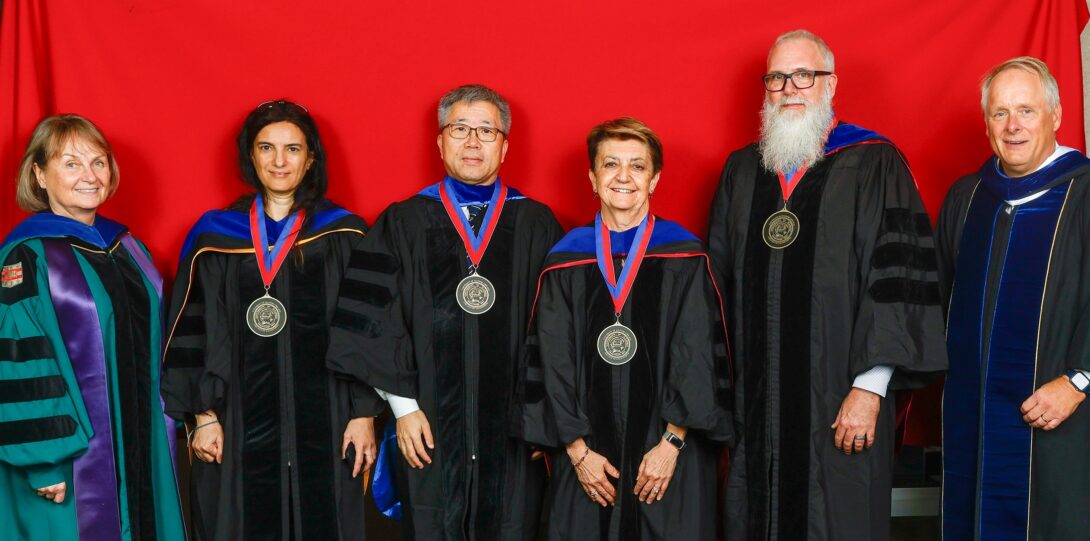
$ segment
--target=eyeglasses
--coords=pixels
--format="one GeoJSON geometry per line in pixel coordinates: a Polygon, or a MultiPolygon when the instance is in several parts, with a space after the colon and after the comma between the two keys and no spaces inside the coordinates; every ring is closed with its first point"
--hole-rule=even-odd
{"type": "Polygon", "coordinates": [[[265,108],[269,108],[277,105],[286,106],[293,108],[304,113],[309,114],[309,110],[305,106],[291,101],[283,100],[270,100],[262,103],[255,107],[255,110],[259,110],[265,108]]]}
{"type": "Polygon", "coordinates": [[[832,75],[834,72],[811,70],[800,70],[789,74],[777,73],[771,73],[762,77],[766,91],[775,92],[783,91],[786,86],[787,81],[789,78],[796,89],[806,89],[814,86],[817,76],[823,76],[832,75]]]}
{"type": "Polygon", "coordinates": [[[477,127],[471,127],[467,125],[458,123],[443,125],[443,129],[447,130],[452,138],[457,139],[465,139],[469,137],[471,133],[475,133],[479,141],[484,142],[492,142],[496,141],[499,134],[507,134],[497,128],[483,126],[477,127]]]}

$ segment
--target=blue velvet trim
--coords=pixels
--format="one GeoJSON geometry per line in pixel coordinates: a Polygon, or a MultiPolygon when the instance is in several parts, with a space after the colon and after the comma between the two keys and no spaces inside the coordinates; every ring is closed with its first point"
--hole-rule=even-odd
{"type": "MultiPolygon", "coordinates": [[[[588,225],[573,229],[567,234],[550,250],[550,254],[555,253],[585,253],[594,258],[596,233],[593,227],[588,225]]],[[[675,222],[656,217],[655,226],[648,246],[648,250],[667,243],[692,241],[700,242],[698,238],[675,222]]],[[[622,255],[626,253],[631,243],[631,236],[627,242],[618,242],[618,237],[614,237],[611,231],[611,247],[614,255],[622,255]]],[[[635,231],[634,227],[631,231],[635,231]]],[[[623,231],[620,235],[624,235],[623,231]]]]}
{"type": "Polygon", "coordinates": [[[378,509],[382,514],[396,521],[402,521],[402,505],[397,493],[394,475],[394,468],[401,455],[396,440],[396,423],[391,420],[386,426],[380,443],[373,476],[372,489],[372,495],[378,509]]]}
{"type": "Polygon", "coordinates": [[[873,131],[851,124],[840,122],[831,132],[825,146],[825,153],[829,154],[846,147],[870,141],[877,141],[890,142],[887,138],[873,131]]]}
{"type": "Polygon", "coordinates": [[[1025,539],[1027,525],[1032,431],[1021,419],[1020,404],[1033,392],[1040,307],[1054,234],[1070,182],[1057,185],[1040,198],[1016,207],[996,295],[987,363],[981,363],[985,299],[996,220],[1006,206],[1004,200],[992,190],[977,190],[969,206],[958,253],[957,270],[949,316],[948,347],[950,363],[943,403],[944,463],[943,529],[945,539],[976,539],[1003,540],[1025,539]]]}
{"type": "Polygon", "coordinates": [[[1001,171],[998,158],[993,156],[986,161],[979,171],[982,181],[982,185],[998,197],[1008,201],[1021,199],[1038,192],[1055,184],[1069,179],[1075,176],[1077,170],[1090,165],[1090,160],[1084,155],[1076,151],[1071,151],[1059,157],[1045,168],[1025,176],[1013,179],[1007,176],[1001,171]]]}
{"type": "MultiPolygon", "coordinates": [[[[493,193],[492,190],[485,190],[482,188],[493,188],[501,181],[498,177],[496,182],[487,187],[480,187],[467,185],[448,176],[443,181],[450,179],[450,184],[454,186],[458,199],[462,206],[488,204],[493,193]]],[[[438,189],[439,183],[435,183],[425,188],[415,195],[438,201],[441,200],[438,189]]],[[[509,185],[506,201],[526,198],[515,188],[509,185]]]]}
{"type": "Polygon", "coordinates": [[[96,215],[94,224],[89,226],[70,218],[53,214],[48,212],[43,212],[32,215],[17,225],[4,240],[0,249],[10,244],[31,238],[75,237],[100,248],[106,248],[113,244],[119,235],[127,230],[125,226],[100,215],[96,215]]]}
{"type": "MultiPolygon", "coordinates": [[[[205,213],[189,231],[182,248],[179,261],[184,261],[200,235],[208,233],[222,235],[239,239],[250,242],[249,217],[248,213],[226,210],[213,210],[205,213]]],[[[316,213],[312,218],[307,231],[317,230],[352,213],[327,201],[330,207],[316,213]]]]}

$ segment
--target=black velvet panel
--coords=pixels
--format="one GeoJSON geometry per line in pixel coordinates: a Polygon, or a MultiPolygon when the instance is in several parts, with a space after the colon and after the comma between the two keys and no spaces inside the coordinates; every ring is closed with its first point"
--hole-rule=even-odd
{"type": "Polygon", "coordinates": [[[924,237],[932,237],[931,219],[926,213],[913,213],[910,209],[902,208],[890,208],[885,210],[881,227],[883,233],[900,233],[924,237]]]}
{"type": "Polygon", "coordinates": [[[204,354],[202,350],[198,349],[190,348],[172,347],[170,351],[170,368],[200,368],[204,366],[204,354]]]}
{"type": "Polygon", "coordinates": [[[464,313],[458,305],[454,294],[455,288],[465,273],[466,263],[460,240],[450,225],[445,213],[433,213],[427,236],[429,260],[428,269],[433,304],[432,339],[435,345],[435,360],[436,418],[430,422],[436,442],[441,470],[443,493],[447,497],[443,531],[464,531],[466,515],[468,511],[467,494],[469,483],[467,476],[468,457],[466,452],[468,421],[466,417],[466,357],[478,353],[466,347],[464,340],[464,313]]]}
{"type": "MultiPolygon", "coordinates": [[[[277,348],[281,335],[263,339],[246,329],[244,321],[238,321],[241,352],[238,383],[242,388],[241,416],[244,433],[233,431],[231,426],[224,426],[225,437],[242,438],[241,457],[242,482],[243,532],[246,539],[276,540],[282,537],[282,490],[281,423],[283,414],[280,395],[281,379],[280,363],[286,362],[286,355],[277,348]]],[[[239,265],[238,297],[232,302],[244,310],[254,300],[265,294],[255,258],[246,257],[239,265]]],[[[283,277],[277,276],[270,294],[284,302],[287,293],[280,290],[283,277]]],[[[291,263],[281,268],[281,273],[287,271],[291,263]]],[[[295,262],[295,258],[289,255],[289,261],[295,262]]],[[[289,305],[285,305],[289,311],[294,308],[289,305]]]]}
{"type": "MultiPolygon", "coordinates": [[[[294,517],[302,534],[301,539],[336,539],[338,535],[337,507],[333,498],[334,468],[342,465],[329,451],[334,439],[334,429],[339,436],[345,427],[333,427],[330,408],[330,374],[325,365],[325,356],[329,343],[325,309],[329,302],[324,272],[311,271],[296,265],[293,258],[291,277],[291,365],[292,372],[296,460],[291,463],[297,472],[299,517],[294,517]]],[[[319,246],[307,245],[307,258],[321,258],[322,254],[316,250],[319,246]]]]}
{"type": "Polygon", "coordinates": [[[924,271],[937,271],[937,261],[934,248],[928,247],[922,247],[907,243],[894,242],[880,245],[876,248],[872,258],[872,268],[879,269],[901,267],[924,271]]]}
{"type": "Polygon", "coordinates": [[[378,338],[382,333],[382,326],[381,321],[366,315],[350,311],[339,307],[335,312],[332,322],[332,326],[361,334],[370,338],[378,338]]]}
{"type": "Polygon", "coordinates": [[[148,433],[152,420],[150,408],[151,397],[159,393],[150,387],[150,369],[153,357],[150,347],[151,339],[151,303],[138,268],[119,250],[108,255],[92,252],[84,254],[97,273],[110,297],[114,313],[114,339],[118,399],[119,401],[123,447],[117,451],[124,455],[124,479],[127,492],[129,523],[133,540],[155,539],[155,504],[151,468],[151,450],[148,433]]]}
{"type": "Polygon", "coordinates": [[[358,301],[380,308],[386,307],[392,300],[393,296],[389,289],[380,285],[350,278],[346,278],[342,280],[340,288],[340,296],[358,301]]]}
{"type": "Polygon", "coordinates": [[[806,541],[808,521],[811,417],[810,350],[811,312],[811,295],[818,223],[829,163],[825,160],[809,171],[791,195],[790,207],[800,221],[798,237],[791,246],[783,251],[781,278],[779,397],[780,409],[778,503],[779,519],[778,538],[784,541],[806,541]]]}
{"type": "Polygon", "coordinates": [[[174,332],[175,337],[204,336],[205,321],[201,315],[204,311],[204,307],[203,303],[190,303],[187,308],[191,308],[193,313],[191,315],[189,310],[179,318],[175,326],[174,332]]]}
{"type": "MultiPolygon", "coordinates": [[[[470,414],[476,416],[477,433],[476,450],[478,465],[476,488],[475,520],[472,526],[477,539],[499,539],[505,501],[512,496],[504,492],[508,448],[513,443],[509,440],[507,429],[516,374],[517,364],[511,353],[518,348],[511,334],[514,317],[510,300],[515,293],[511,266],[514,237],[513,220],[502,220],[494,231],[491,242],[478,270],[482,276],[488,277],[496,289],[498,300],[489,311],[477,317],[478,322],[477,331],[479,339],[475,345],[477,361],[477,373],[470,372],[470,377],[477,376],[477,409],[470,414]]],[[[505,213],[512,213],[518,209],[507,205],[505,213]]]]}
{"type": "Polygon", "coordinates": [[[73,435],[78,425],[70,416],[64,415],[14,421],[0,422],[0,445],[10,445],[21,444],[66,437],[73,435]]]}
{"type": "Polygon", "coordinates": [[[63,377],[59,376],[46,376],[22,379],[8,380],[0,380],[0,404],[35,401],[59,397],[64,395],[67,388],[63,377]]]}
{"type": "Polygon", "coordinates": [[[869,287],[869,292],[876,302],[883,303],[889,303],[902,302],[910,304],[927,305],[937,305],[940,301],[940,293],[937,281],[922,281],[896,277],[877,280],[869,287]]]}
{"type": "Polygon", "coordinates": [[[51,343],[47,337],[41,336],[18,339],[0,339],[0,361],[15,362],[23,362],[32,360],[53,358],[55,354],[51,343]]]}
{"type": "Polygon", "coordinates": [[[746,448],[746,460],[747,496],[746,539],[763,540],[768,538],[771,469],[767,413],[768,401],[768,335],[767,322],[768,270],[771,251],[762,240],[761,231],[764,222],[771,213],[782,208],[782,199],[777,179],[767,174],[757,180],[753,195],[741,282],[746,285],[742,293],[743,312],[750,318],[744,328],[745,358],[740,360],[743,366],[743,380],[739,383],[743,386],[744,406],[744,424],[746,448]]]}

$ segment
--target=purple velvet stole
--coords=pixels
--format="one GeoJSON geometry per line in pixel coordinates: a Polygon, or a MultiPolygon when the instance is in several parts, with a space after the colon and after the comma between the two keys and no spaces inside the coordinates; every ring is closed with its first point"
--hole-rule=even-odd
{"type": "MultiPolygon", "coordinates": [[[[98,313],[93,297],[69,241],[63,238],[42,239],[49,270],[48,278],[52,302],[65,347],[75,374],[94,434],[90,439],[87,452],[74,460],[72,493],[75,499],[80,540],[116,540],[122,537],[108,384],[106,378],[104,347],[98,313]]],[[[127,232],[120,239],[141,271],[153,284],[161,301],[162,295],[162,279],[150,260],[127,232]]],[[[173,464],[175,433],[172,420],[164,416],[173,464]]]]}
{"type": "Polygon", "coordinates": [[[69,241],[63,237],[42,239],[49,270],[48,277],[51,298],[64,344],[77,380],[94,434],[90,439],[86,453],[74,460],[73,485],[69,491],[75,496],[79,534],[82,540],[115,540],[121,538],[117,483],[108,385],[106,379],[104,347],[98,313],[89,287],[79,265],[69,241]]]}

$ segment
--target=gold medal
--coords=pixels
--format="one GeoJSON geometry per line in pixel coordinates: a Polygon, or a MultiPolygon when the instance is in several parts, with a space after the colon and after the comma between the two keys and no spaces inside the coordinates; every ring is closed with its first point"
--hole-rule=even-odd
{"type": "Polygon", "coordinates": [[[763,241],[771,248],[776,249],[784,249],[793,243],[798,236],[799,230],[799,221],[796,215],[785,208],[770,215],[764,223],[762,230],[763,241]]]}

